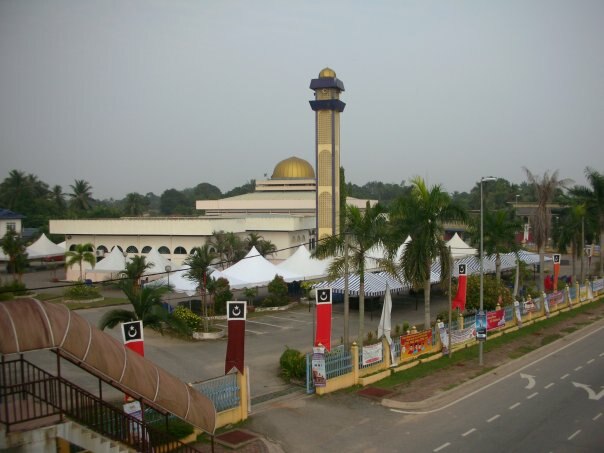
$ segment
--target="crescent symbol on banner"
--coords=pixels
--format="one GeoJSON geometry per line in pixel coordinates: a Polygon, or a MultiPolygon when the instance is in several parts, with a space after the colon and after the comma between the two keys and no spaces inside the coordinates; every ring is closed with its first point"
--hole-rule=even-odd
{"type": "Polygon", "coordinates": [[[328,295],[327,291],[325,291],[321,293],[319,297],[321,301],[329,300],[328,299],[328,295]]]}
{"type": "Polygon", "coordinates": [[[133,325],[130,325],[127,334],[129,338],[131,338],[136,337],[136,336],[138,332],[137,328],[133,325]]]}
{"type": "Polygon", "coordinates": [[[235,316],[240,316],[241,314],[241,310],[239,306],[234,306],[232,310],[232,315],[235,316]]]}

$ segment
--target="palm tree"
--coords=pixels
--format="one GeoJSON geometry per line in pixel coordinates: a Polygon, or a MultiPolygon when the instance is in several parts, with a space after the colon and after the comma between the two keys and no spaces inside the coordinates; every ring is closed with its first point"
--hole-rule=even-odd
{"type": "Polygon", "coordinates": [[[138,193],[129,193],[126,195],[125,210],[125,214],[132,216],[141,216],[148,205],[148,200],[142,195],[138,193]]]}
{"type": "Polygon", "coordinates": [[[27,254],[24,242],[16,231],[12,230],[8,230],[0,241],[0,247],[9,258],[8,266],[11,271],[13,276],[13,280],[17,280],[17,275],[19,282],[27,261],[27,254]]]}
{"type": "Polygon", "coordinates": [[[573,280],[576,280],[576,258],[582,255],[583,250],[581,245],[582,241],[581,237],[585,219],[586,209],[585,204],[573,204],[565,211],[562,216],[557,244],[558,249],[565,254],[570,245],[571,253],[571,269],[573,280]]]}
{"type": "MultiPolygon", "coordinates": [[[[495,262],[497,286],[499,286],[501,278],[501,253],[505,253],[511,251],[515,252],[519,249],[515,239],[516,234],[521,228],[520,221],[515,217],[514,213],[506,210],[484,212],[483,237],[483,244],[484,250],[487,255],[495,255],[495,262]]],[[[479,225],[473,225],[471,232],[473,242],[476,243],[480,241],[480,230],[479,225]]]]}
{"type": "Polygon", "coordinates": [[[75,249],[72,251],[68,251],[65,253],[66,263],[67,267],[72,267],[76,264],[79,264],[80,282],[83,278],[83,262],[88,262],[93,268],[96,262],[95,256],[93,252],[93,246],[90,242],[85,244],[79,244],[75,245],[75,249]]]}
{"type": "Polygon", "coordinates": [[[253,247],[254,247],[258,248],[262,240],[264,239],[262,235],[259,234],[254,232],[250,232],[246,238],[244,240],[245,246],[248,251],[253,247]]]}
{"type": "Polygon", "coordinates": [[[416,177],[411,180],[411,191],[408,197],[401,197],[394,201],[391,213],[391,222],[395,236],[397,242],[391,241],[392,246],[400,245],[401,238],[411,237],[405,248],[398,264],[403,278],[416,288],[424,287],[424,328],[429,329],[431,324],[430,311],[431,268],[433,261],[439,259],[441,264],[441,284],[450,273],[450,252],[444,240],[443,222],[458,219],[464,220],[466,216],[464,211],[452,202],[450,196],[438,185],[428,188],[422,178],[416,177]]]}
{"type": "Polygon", "coordinates": [[[93,201],[92,196],[92,187],[87,181],[83,180],[75,180],[74,184],[70,186],[73,192],[67,195],[71,198],[70,203],[71,207],[78,211],[87,211],[91,209],[93,201]]]}
{"type": "Polygon", "coordinates": [[[207,286],[207,280],[212,271],[210,266],[217,257],[217,255],[210,244],[205,244],[202,246],[193,248],[190,255],[185,259],[184,264],[188,265],[191,268],[184,274],[186,278],[196,282],[202,298],[204,319],[204,329],[207,333],[209,329],[207,314],[206,292],[207,286]]]}
{"type": "Polygon", "coordinates": [[[364,334],[365,268],[365,261],[367,257],[367,253],[372,247],[384,245],[386,237],[386,218],[383,208],[378,204],[372,207],[368,201],[365,211],[348,204],[345,209],[344,224],[342,228],[345,234],[336,235],[320,240],[313,254],[320,259],[335,257],[328,270],[330,279],[334,279],[345,274],[345,269],[359,274],[360,281],[359,298],[359,342],[362,347],[364,334]],[[348,236],[348,257],[344,256],[346,244],[345,236],[348,236]]]}
{"type": "Polygon", "coordinates": [[[545,248],[549,236],[551,217],[551,210],[549,204],[552,202],[557,191],[567,186],[571,181],[568,179],[558,179],[558,170],[554,171],[551,175],[546,171],[541,179],[535,175],[525,167],[523,167],[529,183],[533,188],[537,203],[536,212],[534,218],[534,238],[540,257],[539,280],[539,288],[540,292],[544,292],[544,280],[545,248]]]}
{"type": "Polygon", "coordinates": [[[586,177],[592,189],[585,187],[575,187],[570,192],[585,203],[587,210],[587,215],[593,219],[593,223],[597,225],[597,229],[599,232],[600,254],[599,275],[604,276],[604,188],[604,175],[589,167],[585,169],[586,177]]]}
{"type": "Polygon", "coordinates": [[[62,214],[65,211],[66,205],[64,197],[64,194],[60,185],[54,185],[49,194],[50,201],[52,202],[58,213],[62,214]]]}
{"type": "Polygon", "coordinates": [[[136,255],[131,258],[125,265],[124,271],[121,271],[119,275],[121,277],[132,281],[135,286],[140,286],[140,282],[143,274],[153,266],[153,262],[147,262],[145,256],[140,256],[136,255]]]}
{"type": "Polygon", "coordinates": [[[118,286],[124,293],[132,306],[132,310],[120,309],[115,309],[105,313],[99,322],[98,327],[102,330],[106,328],[112,328],[122,323],[140,320],[144,326],[163,332],[164,325],[171,322],[172,318],[168,316],[168,312],[163,306],[162,301],[162,297],[169,289],[164,286],[153,286],[149,285],[142,288],[137,287],[135,282],[130,279],[125,279],[118,282],[118,286]]]}
{"type": "Polygon", "coordinates": [[[2,195],[1,202],[8,210],[14,210],[17,204],[28,187],[28,180],[26,174],[20,170],[12,169],[10,172],[8,177],[0,184],[0,192],[2,195]]]}

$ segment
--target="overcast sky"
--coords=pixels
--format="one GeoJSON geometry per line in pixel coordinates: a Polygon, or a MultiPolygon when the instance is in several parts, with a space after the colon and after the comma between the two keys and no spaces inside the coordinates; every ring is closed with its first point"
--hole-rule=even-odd
{"type": "Polygon", "coordinates": [[[201,182],[213,183],[223,191],[272,173],[276,162],[295,155],[314,163],[314,114],[307,103],[314,96],[308,85],[326,65],[334,69],[346,88],[341,98],[347,105],[341,119],[342,162],[348,181],[361,185],[372,180],[397,183],[417,175],[450,191],[469,191],[482,176],[494,175],[518,184],[525,180],[523,165],[536,174],[559,170],[560,176],[585,185],[584,170],[587,165],[604,173],[604,2],[600,0],[404,1],[369,1],[88,0],[0,0],[0,182],[13,168],[32,173],[50,185],[61,184],[67,193],[74,179],[85,179],[92,185],[94,198],[122,198],[128,192],[161,194],[165,189],[192,187],[201,182]]]}

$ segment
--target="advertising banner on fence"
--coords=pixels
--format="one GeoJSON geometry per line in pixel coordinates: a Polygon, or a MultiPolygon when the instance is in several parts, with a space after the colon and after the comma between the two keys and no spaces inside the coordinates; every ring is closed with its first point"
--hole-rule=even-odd
{"type": "Polygon", "coordinates": [[[475,321],[476,339],[480,341],[485,341],[487,337],[487,314],[483,311],[479,311],[475,317],[475,321]]]}
{"type": "Polygon", "coordinates": [[[314,387],[326,387],[326,372],[324,348],[320,347],[314,347],[312,357],[311,364],[313,380],[314,387]]]}
{"type": "Polygon", "coordinates": [[[550,294],[549,293],[548,299],[549,309],[551,310],[555,309],[556,305],[563,304],[564,302],[564,292],[562,291],[556,291],[550,294]]]}
{"type": "Polygon", "coordinates": [[[514,301],[514,312],[515,314],[518,327],[522,327],[522,318],[520,308],[520,302],[518,301],[514,301]]]}
{"type": "Polygon", "coordinates": [[[594,293],[597,294],[602,291],[604,290],[604,279],[597,279],[599,280],[595,280],[592,282],[593,288],[594,293]]]}
{"type": "Polygon", "coordinates": [[[382,342],[373,345],[363,346],[362,352],[363,351],[362,365],[365,366],[382,361],[383,359],[383,353],[382,342]]]}
{"type": "Polygon", "coordinates": [[[432,351],[432,331],[429,330],[424,331],[401,336],[401,359],[407,358],[427,352],[432,351]]]}
{"type": "Polygon", "coordinates": [[[530,313],[539,311],[539,309],[535,303],[532,299],[523,302],[523,309],[525,313],[530,313]]]}
{"type": "Polygon", "coordinates": [[[322,345],[327,351],[331,351],[332,305],[332,288],[323,288],[321,289],[316,289],[316,329],[314,346],[322,345]]]}
{"type": "Polygon", "coordinates": [[[438,325],[439,331],[439,335],[442,347],[442,353],[444,354],[448,354],[448,346],[449,340],[448,335],[448,331],[445,327],[443,322],[439,322],[438,325]]]}
{"type": "Polygon", "coordinates": [[[584,301],[588,299],[588,292],[587,285],[581,285],[580,288],[579,295],[580,293],[580,301],[584,301]]]}
{"type": "Polygon", "coordinates": [[[487,312],[487,331],[494,330],[500,328],[505,327],[505,310],[503,309],[496,310],[487,312]]]}
{"type": "Polygon", "coordinates": [[[451,342],[452,346],[458,344],[466,342],[472,340],[476,337],[476,330],[474,324],[469,327],[459,330],[453,330],[451,334],[451,342]]]}

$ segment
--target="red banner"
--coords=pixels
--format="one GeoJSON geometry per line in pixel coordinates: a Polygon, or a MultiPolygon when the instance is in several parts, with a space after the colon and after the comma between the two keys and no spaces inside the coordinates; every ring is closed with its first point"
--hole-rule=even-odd
{"type": "Polygon", "coordinates": [[[458,308],[461,312],[465,311],[466,300],[467,286],[466,264],[458,264],[458,271],[459,275],[458,280],[458,286],[457,293],[454,300],[452,302],[452,309],[458,308]]]}
{"type": "Polygon", "coordinates": [[[553,257],[554,268],[553,287],[553,292],[557,291],[558,282],[560,267],[560,261],[561,255],[559,254],[554,254],[553,257]]]}
{"type": "Polygon", "coordinates": [[[487,331],[505,327],[505,312],[503,308],[498,310],[492,311],[487,312],[487,331]]]}
{"type": "Polygon", "coordinates": [[[227,308],[228,339],[225,366],[225,374],[227,374],[235,368],[241,373],[244,373],[245,328],[246,314],[246,302],[242,301],[227,301],[227,308]]]}
{"type": "Polygon", "coordinates": [[[332,309],[332,293],[331,288],[316,289],[316,328],[314,344],[315,348],[321,345],[328,351],[331,351],[331,331],[332,309]]]}
{"type": "Polygon", "coordinates": [[[430,330],[420,332],[401,336],[401,359],[404,359],[431,351],[432,347],[432,331],[430,330]]]}
{"type": "Polygon", "coordinates": [[[143,325],[142,321],[132,321],[134,322],[122,323],[122,331],[124,342],[125,347],[132,350],[142,356],[144,356],[144,346],[143,329],[143,325]]]}

